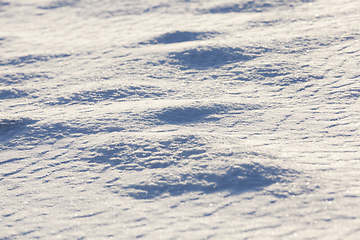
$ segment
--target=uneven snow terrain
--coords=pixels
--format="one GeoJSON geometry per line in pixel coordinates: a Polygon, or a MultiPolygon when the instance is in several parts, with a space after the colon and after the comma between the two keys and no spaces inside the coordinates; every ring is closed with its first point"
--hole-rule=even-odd
{"type": "Polygon", "coordinates": [[[360,235],[360,43],[360,0],[144,0],[0,0],[0,239],[238,239],[358,239],[360,235]]]}

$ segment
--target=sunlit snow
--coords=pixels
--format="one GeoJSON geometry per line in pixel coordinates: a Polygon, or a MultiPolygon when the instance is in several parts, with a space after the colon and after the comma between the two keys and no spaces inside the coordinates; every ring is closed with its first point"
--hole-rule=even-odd
{"type": "Polygon", "coordinates": [[[360,2],[356,0],[149,0],[0,0],[0,239],[324,239],[359,239],[360,233],[360,43],[360,2]]]}

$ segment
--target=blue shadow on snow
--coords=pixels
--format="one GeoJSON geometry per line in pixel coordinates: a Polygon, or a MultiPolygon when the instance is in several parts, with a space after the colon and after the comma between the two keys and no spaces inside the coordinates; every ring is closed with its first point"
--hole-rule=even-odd
{"type": "Polygon", "coordinates": [[[166,108],[160,112],[155,115],[161,121],[168,124],[184,124],[205,121],[215,121],[221,118],[211,115],[221,114],[225,114],[231,111],[236,111],[253,110],[258,109],[262,106],[254,104],[232,104],[228,105],[224,104],[215,104],[211,105],[186,106],[166,108]]]}
{"type": "Polygon", "coordinates": [[[229,5],[229,4],[208,9],[204,9],[200,10],[200,13],[207,14],[220,14],[233,13],[256,12],[262,12],[277,8],[278,7],[282,6],[293,7],[296,5],[302,3],[313,2],[316,0],[302,0],[298,1],[290,0],[270,1],[266,0],[267,1],[261,0],[249,0],[247,1],[241,1],[244,3],[240,4],[235,4],[229,5]]]}
{"type": "Polygon", "coordinates": [[[203,32],[183,31],[175,31],[177,32],[167,33],[165,34],[155,38],[146,42],[142,42],[139,44],[170,44],[184,42],[201,40],[214,37],[214,36],[219,33],[215,32],[203,32]]]}
{"type": "Polygon", "coordinates": [[[296,174],[296,171],[283,169],[274,167],[266,167],[257,163],[230,166],[224,173],[210,172],[199,172],[195,173],[181,174],[179,180],[173,181],[165,179],[149,184],[144,184],[132,185],[125,187],[130,192],[127,194],[136,199],[152,199],[166,194],[172,196],[176,196],[191,192],[200,192],[205,194],[209,194],[217,192],[226,191],[230,194],[239,194],[250,191],[260,190],[274,183],[284,181],[283,176],[290,176],[296,174]]]}
{"type": "Polygon", "coordinates": [[[180,65],[182,69],[204,69],[216,67],[220,67],[227,64],[239,62],[246,61],[250,60],[256,57],[256,55],[247,53],[241,48],[223,47],[203,47],[187,50],[182,52],[178,52],[170,53],[168,57],[173,60],[170,64],[175,65],[180,65]]]}

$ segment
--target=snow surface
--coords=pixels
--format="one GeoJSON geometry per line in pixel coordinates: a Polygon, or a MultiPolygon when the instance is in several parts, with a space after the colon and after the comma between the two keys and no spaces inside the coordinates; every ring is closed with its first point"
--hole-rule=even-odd
{"type": "Polygon", "coordinates": [[[1,0],[0,9],[0,239],[198,239],[359,239],[360,233],[360,142],[360,58],[360,2],[355,0],[123,0],[1,0]]]}

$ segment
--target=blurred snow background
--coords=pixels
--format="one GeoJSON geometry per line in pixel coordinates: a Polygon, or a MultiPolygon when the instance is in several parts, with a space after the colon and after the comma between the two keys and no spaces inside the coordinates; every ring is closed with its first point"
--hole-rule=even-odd
{"type": "Polygon", "coordinates": [[[123,0],[2,0],[0,7],[0,239],[135,239],[357,239],[360,233],[359,135],[360,59],[359,43],[360,33],[360,2],[356,0],[335,1],[331,0],[210,0],[123,0]]]}

